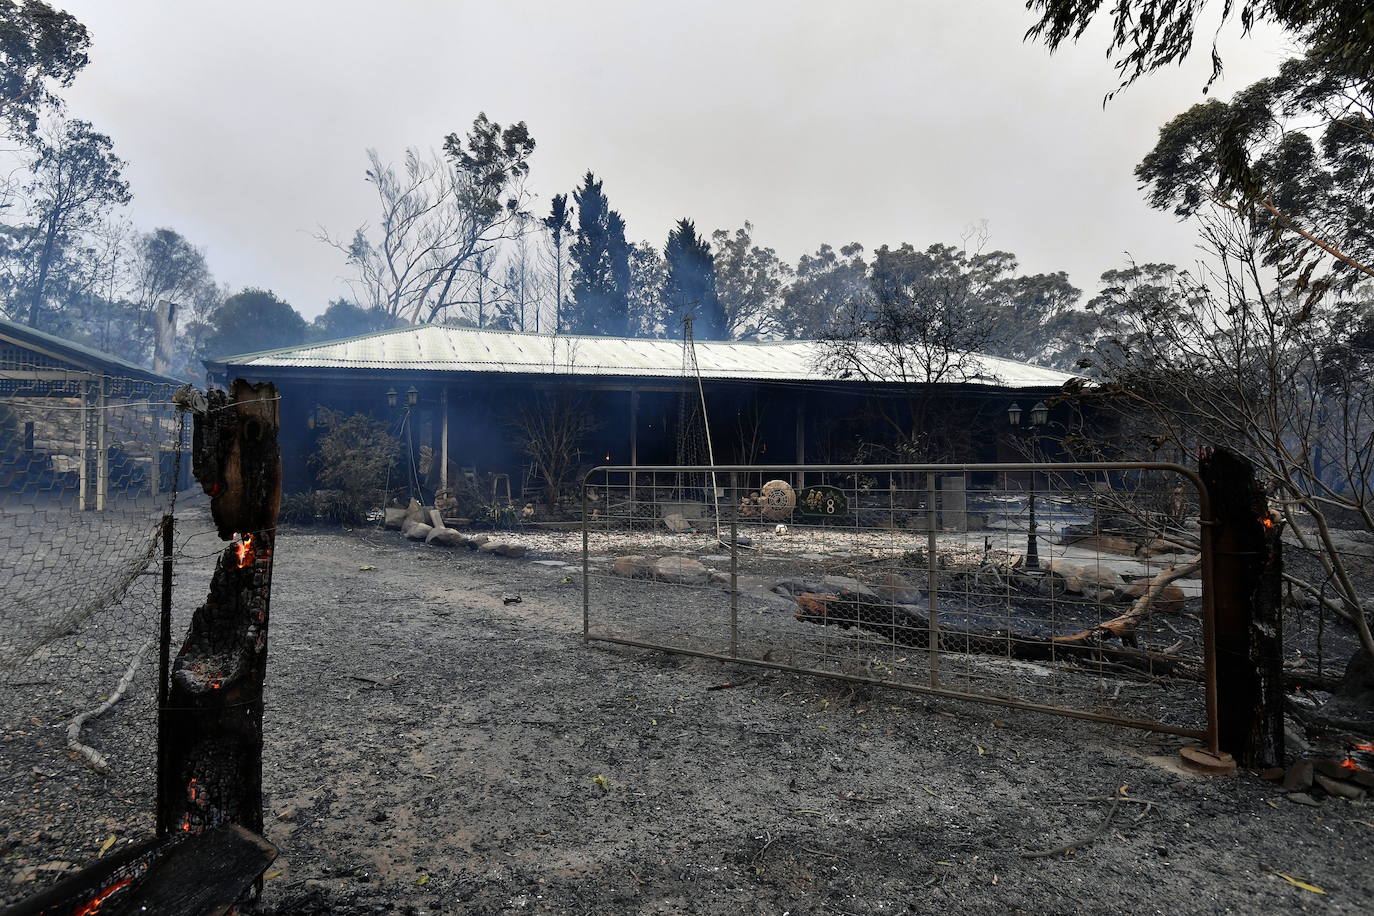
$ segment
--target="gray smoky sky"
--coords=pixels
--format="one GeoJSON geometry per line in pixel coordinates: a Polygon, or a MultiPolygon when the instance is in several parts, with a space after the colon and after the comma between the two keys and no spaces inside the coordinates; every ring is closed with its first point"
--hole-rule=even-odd
{"type": "MultiPolygon", "coordinates": [[[[363,179],[367,147],[398,161],[405,146],[438,147],[446,133],[465,130],[480,110],[502,124],[525,119],[537,141],[530,182],[539,211],[592,168],[632,236],[661,247],[674,220],[690,216],[704,232],[754,222],[756,239],[791,261],[822,244],[957,243],[968,225],[987,220],[987,247],[1012,251],[1028,271],[1066,270],[1077,286],[1095,292],[1099,273],[1132,259],[1192,262],[1193,230],[1146,207],[1131,172],[1167,120],[1203,98],[1210,32],[1187,66],[1150,76],[1103,108],[1102,96],[1116,85],[1101,30],[1055,56],[1021,38],[1032,21],[1021,0],[897,0],[470,2],[455,0],[196,2],[181,0],[57,0],[92,31],[91,65],[65,95],[73,112],[112,136],[136,193],[129,215],[141,230],[168,225],[205,249],[216,276],[234,286],[270,287],[309,317],[345,291],[343,258],[313,237],[321,226],[341,236],[374,217],[375,201],[363,179]]],[[[1247,39],[1223,33],[1226,76],[1212,92],[1223,97],[1274,70],[1285,53],[1279,35],[1265,31],[1247,39]]]]}

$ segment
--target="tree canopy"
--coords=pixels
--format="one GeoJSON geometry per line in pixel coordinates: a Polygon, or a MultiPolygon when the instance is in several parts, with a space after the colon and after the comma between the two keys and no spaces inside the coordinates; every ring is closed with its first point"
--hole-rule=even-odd
{"type": "Polygon", "coordinates": [[[307,326],[304,318],[287,303],[268,290],[249,288],[229,297],[209,317],[210,330],[203,342],[204,357],[217,358],[301,344],[306,340],[307,326]]]}
{"type": "Polygon", "coordinates": [[[664,251],[667,273],[664,292],[668,336],[678,336],[684,319],[690,316],[693,320],[693,334],[696,339],[724,339],[727,335],[728,320],[717,293],[714,257],[706,240],[698,235],[693,222],[685,218],[678,222],[666,241],[664,251]]]}
{"type": "Polygon", "coordinates": [[[602,183],[588,170],[580,187],[573,192],[576,207],[577,231],[570,253],[574,270],[571,303],[563,329],[573,333],[625,336],[629,333],[630,247],[626,240],[624,220],[618,212],[610,208],[602,183]]]}

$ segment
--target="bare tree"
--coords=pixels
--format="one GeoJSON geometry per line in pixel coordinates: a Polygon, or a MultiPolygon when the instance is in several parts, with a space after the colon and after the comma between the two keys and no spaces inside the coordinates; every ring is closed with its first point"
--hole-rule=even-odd
{"type": "Polygon", "coordinates": [[[853,297],[821,338],[821,367],[846,377],[857,377],[899,392],[895,397],[878,395],[871,401],[880,420],[890,427],[904,460],[925,460],[945,457],[949,443],[941,433],[945,426],[937,416],[939,387],[948,383],[991,380],[978,352],[987,344],[989,324],[980,313],[982,302],[972,294],[974,280],[961,251],[936,245],[922,253],[906,244],[897,249],[879,248],[870,271],[870,287],[865,295],[853,297]]]}
{"type": "Polygon", "coordinates": [[[414,323],[440,320],[450,308],[479,305],[469,297],[480,261],[491,264],[501,244],[529,230],[528,196],[523,186],[534,144],[523,122],[504,129],[480,114],[466,138],[453,134],[446,139],[444,155],[409,148],[399,170],[370,149],[366,179],[374,188],[381,214],[375,227],[360,226],[347,242],[320,233],[319,238],[343,252],[356,277],[350,282],[356,299],[367,306],[382,308],[390,317],[414,323]]]}
{"type": "Polygon", "coordinates": [[[1203,216],[1203,236],[1220,266],[1206,274],[1176,273],[1173,297],[1188,308],[1161,308],[1153,297],[1118,312],[1120,335],[1100,342],[1086,363],[1103,381],[1090,390],[1147,433],[1151,448],[1193,455],[1201,446],[1222,445],[1248,457],[1268,483],[1271,505],[1280,512],[1291,540],[1284,576],[1294,592],[1352,627],[1366,651],[1374,654],[1370,620],[1374,605],[1366,590],[1374,565],[1361,552],[1348,550],[1347,532],[1352,528],[1366,538],[1374,534],[1374,317],[1374,304],[1367,295],[1309,315],[1308,297],[1291,282],[1279,284],[1265,276],[1263,250],[1244,220],[1219,207],[1203,216]]]}

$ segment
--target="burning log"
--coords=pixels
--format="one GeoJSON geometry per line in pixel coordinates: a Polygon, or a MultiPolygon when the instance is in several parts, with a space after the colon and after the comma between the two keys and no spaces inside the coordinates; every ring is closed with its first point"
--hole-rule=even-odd
{"type": "Polygon", "coordinates": [[[281,486],[278,395],[271,384],[253,385],[236,379],[229,393],[213,389],[202,399],[185,400],[194,415],[193,473],[211,499],[211,512],[220,537],[229,542],[216,565],[206,600],[194,613],[187,634],[172,667],[167,704],[161,717],[158,808],[158,833],[197,833],[223,823],[238,823],[258,834],[262,831],[261,776],[263,699],[272,565],[281,486]]]}
{"type": "Polygon", "coordinates": [[[93,863],[5,912],[9,916],[110,916],[138,913],[156,913],[165,916],[184,916],[227,913],[278,854],[275,846],[237,826],[225,825],[200,835],[183,834],[147,840],[93,863]]]}

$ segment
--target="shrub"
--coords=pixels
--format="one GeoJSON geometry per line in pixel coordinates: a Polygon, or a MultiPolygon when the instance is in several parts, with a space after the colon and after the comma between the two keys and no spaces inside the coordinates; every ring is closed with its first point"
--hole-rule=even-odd
{"type": "Polygon", "coordinates": [[[361,413],[346,415],[339,411],[321,409],[320,424],[324,428],[311,461],[318,482],[326,489],[313,494],[315,516],[342,524],[358,524],[367,519],[370,510],[384,502],[386,489],[401,450],[401,443],[388,432],[383,422],[361,413]]]}

